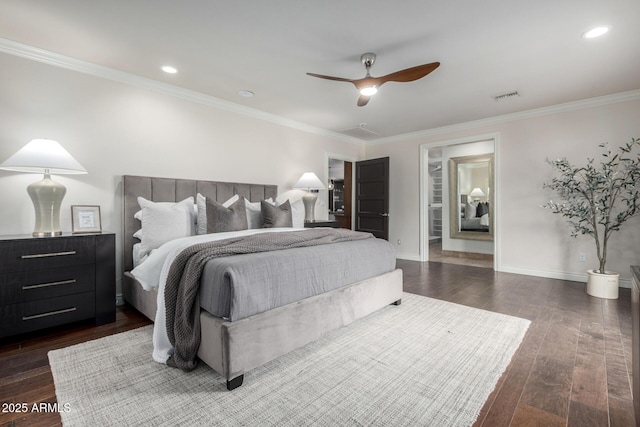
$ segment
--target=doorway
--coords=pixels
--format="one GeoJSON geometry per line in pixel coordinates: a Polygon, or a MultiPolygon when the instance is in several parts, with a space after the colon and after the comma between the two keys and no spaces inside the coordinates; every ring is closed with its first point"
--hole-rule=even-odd
{"type": "Polygon", "coordinates": [[[427,171],[428,175],[427,182],[428,188],[427,192],[428,202],[428,239],[429,245],[442,242],[442,221],[443,191],[442,187],[443,183],[442,170],[442,148],[435,148],[428,150],[428,162],[427,171]]]}
{"type": "Polygon", "coordinates": [[[329,220],[334,220],[339,222],[341,228],[352,229],[352,210],[353,188],[353,164],[351,161],[333,158],[328,158],[328,198],[329,220]]]}
{"type": "Polygon", "coordinates": [[[475,238],[467,233],[462,234],[452,231],[458,226],[457,222],[465,223],[463,201],[469,200],[467,191],[459,189],[452,193],[451,185],[457,181],[453,179],[451,173],[457,173],[452,166],[456,162],[449,160],[467,156],[491,153],[497,161],[498,134],[491,134],[421,145],[420,170],[420,214],[421,218],[420,257],[422,261],[428,261],[468,265],[495,269],[498,264],[496,245],[498,235],[497,222],[497,202],[499,193],[497,187],[497,173],[489,184],[493,197],[491,205],[491,214],[483,220],[491,222],[493,236],[491,240],[475,238]]]}
{"type": "Polygon", "coordinates": [[[355,230],[368,232],[379,238],[389,240],[389,173],[390,161],[388,156],[383,158],[371,159],[356,162],[356,189],[355,230]]]}

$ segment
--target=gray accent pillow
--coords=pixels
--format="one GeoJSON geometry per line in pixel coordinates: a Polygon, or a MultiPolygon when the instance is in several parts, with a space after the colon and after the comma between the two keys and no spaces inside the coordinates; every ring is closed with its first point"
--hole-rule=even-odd
{"type": "Polygon", "coordinates": [[[227,207],[207,197],[206,201],[207,233],[213,233],[235,231],[244,230],[248,228],[244,198],[240,198],[234,203],[227,207]]]}
{"type": "Polygon", "coordinates": [[[289,199],[287,201],[277,206],[274,206],[267,202],[261,200],[261,210],[263,221],[262,228],[292,227],[292,211],[289,199]]]}

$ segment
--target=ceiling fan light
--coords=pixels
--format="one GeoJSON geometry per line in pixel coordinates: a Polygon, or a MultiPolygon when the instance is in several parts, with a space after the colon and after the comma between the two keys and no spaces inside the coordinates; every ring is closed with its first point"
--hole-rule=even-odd
{"type": "Polygon", "coordinates": [[[360,94],[364,96],[371,96],[377,93],[377,88],[374,84],[374,86],[370,86],[364,87],[360,89],[360,94]]]}

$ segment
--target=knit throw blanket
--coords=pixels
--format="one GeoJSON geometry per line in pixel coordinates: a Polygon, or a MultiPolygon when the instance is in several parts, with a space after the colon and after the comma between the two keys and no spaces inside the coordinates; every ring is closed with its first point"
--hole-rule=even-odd
{"type": "Polygon", "coordinates": [[[198,244],[192,246],[180,252],[170,267],[164,293],[166,312],[166,327],[169,340],[175,351],[167,361],[167,365],[189,371],[196,367],[196,357],[201,337],[199,288],[201,275],[206,262],[213,258],[226,256],[304,247],[373,238],[370,233],[357,232],[345,229],[334,229],[320,228],[278,233],[265,233],[198,244]]]}

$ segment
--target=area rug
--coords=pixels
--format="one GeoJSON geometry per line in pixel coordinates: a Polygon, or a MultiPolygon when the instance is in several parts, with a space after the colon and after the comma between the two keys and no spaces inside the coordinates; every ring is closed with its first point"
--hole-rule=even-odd
{"type": "Polygon", "coordinates": [[[405,293],[400,306],[390,306],[245,374],[244,385],[230,392],[226,390],[226,381],[201,362],[195,371],[187,373],[152,362],[152,330],[150,326],[49,352],[58,403],[67,410],[60,413],[64,426],[143,426],[207,425],[212,426],[332,426],[355,425],[378,426],[468,426],[474,423],[484,403],[517,350],[530,323],[526,320],[405,293]]]}

